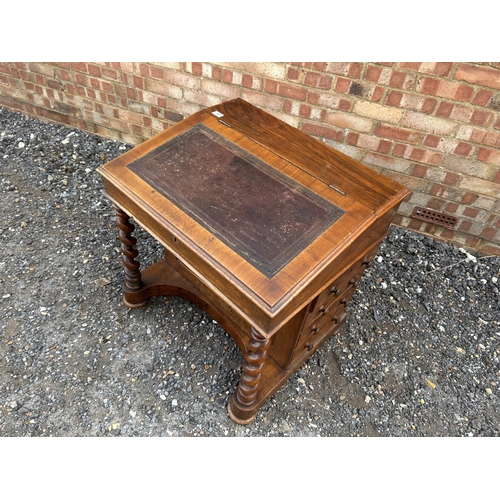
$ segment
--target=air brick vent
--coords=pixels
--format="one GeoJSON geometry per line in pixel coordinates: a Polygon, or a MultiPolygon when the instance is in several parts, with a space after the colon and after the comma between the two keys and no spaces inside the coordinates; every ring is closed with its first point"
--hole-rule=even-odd
{"type": "Polygon", "coordinates": [[[446,214],[433,211],[426,208],[418,207],[418,206],[414,208],[411,217],[413,218],[428,222],[448,228],[455,228],[458,221],[457,217],[446,214]]]}

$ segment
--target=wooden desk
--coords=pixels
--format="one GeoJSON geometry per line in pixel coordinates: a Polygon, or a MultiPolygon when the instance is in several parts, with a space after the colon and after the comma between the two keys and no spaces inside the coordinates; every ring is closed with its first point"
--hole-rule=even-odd
{"type": "Polygon", "coordinates": [[[370,265],[400,203],[409,190],[242,100],[236,99],[198,112],[98,169],[103,178],[107,195],[115,205],[125,273],[124,300],[129,307],[142,307],[154,295],[177,295],[190,300],[211,315],[232,337],[241,349],[244,360],[240,382],[229,402],[228,413],[234,421],[244,424],[254,420],[258,410],[346,319],[346,308],[363,271],[370,265]],[[130,216],[164,246],[164,258],[141,271],[130,216]]]}

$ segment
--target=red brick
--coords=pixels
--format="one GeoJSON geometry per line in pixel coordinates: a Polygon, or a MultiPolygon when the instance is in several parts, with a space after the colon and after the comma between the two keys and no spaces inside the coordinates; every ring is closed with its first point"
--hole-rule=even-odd
{"type": "Polygon", "coordinates": [[[490,91],[485,89],[480,89],[476,94],[473,100],[472,99],[472,104],[485,107],[489,104],[490,101],[493,96],[493,92],[490,91]]]}
{"type": "Polygon", "coordinates": [[[477,154],[477,159],[483,162],[488,162],[494,150],[489,149],[485,148],[479,148],[477,154]]]}
{"type": "Polygon", "coordinates": [[[423,161],[425,156],[426,151],[421,149],[415,148],[411,148],[409,158],[416,161],[423,161]]]}
{"type": "Polygon", "coordinates": [[[342,142],[345,134],[341,131],[321,125],[310,123],[305,123],[302,127],[302,131],[308,134],[317,136],[342,142]]]}
{"type": "Polygon", "coordinates": [[[307,91],[303,88],[280,83],[278,91],[278,94],[287,97],[297,100],[304,101],[307,95],[307,91]]]}
{"type": "Polygon", "coordinates": [[[432,184],[427,192],[433,196],[442,196],[446,189],[445,186],[443,186],[439,184],[432,184]]]}
{"type": "Polygon", "coordinates": [[[202,74],[202,63],[198,62],[192,62],[191,65],[192,73],[196,75],[201,76],[202,74]]]}
{"type": "Polygon", "coordinates": [[[242,75],[242,83],[241,81],[242,86],[249,88],[251,88],[253,84],[253,76],[251,75],[246,74],[242,75]]]}
{"type": "Polygon", "coordinates": [[[222,70],[222,69],[217,66],[212,66],[212,78],[215,80],[221,80],[222,70]]]}
{"type": "Polygon", "coordinates": [[[330,89],[332,82],[332,78],[328,76],[323,76],[318,73],[308,72],[305,76],[304,83],[305,85],[325,89],[330,89]]]}
{"type": "Polygon", "coordinates": [[[471,141],[485,145],[494,146],[500,146],[500,134],[486,131],[481,129],[473,129],[470,138],[471,141]]]}
{"type": "Polygon", "coordinates": [[[382,68],[370,65],[366,70],[365,77],[366,80],[369,81],[376,83],[379,81],[380,76],[382,72],[382,68]]]}
{"type": "Polygon", "coordinates": [[[99,80],[96,78],[91,78],[90,77],[89,82],[92,88],[99,90],[101,89],[101,87],[100,80],[99,80]]]}
{"type": "Polygon", "coordinates": [[[140,66],[139,67],[140,75],[144,77],[149,77],[150,75],[150,66],[146,64],[142,63],[138,65],[140,66]]]}
{"type": "Polygon", "coordinates": [[[289,80],[298,81],[300,78],[301,74],[298,69],[291,67],[288,70],[287,77],[289,80]]]}
{"type": "Polygon", "coordinates": [[[478,195],[471,193],[466,193],[462,198],[461,202],[462,204],[469,205],[475,201],[478,197],[478,195]]]}
{"type": "Polygon", "coordinates": [[[109,68],[102,68],[102,75],[105,79],[106,78],[117,80],[119,79],[119,76],[116,70],[109,68]]]}
{"type": "Polygon", "coordinates": [[[449,185],[456,185],[457,183],[460,179],[460,175],[453,172],[447,172],[443,180],[444,184],[449,185]]]}
{"type": "Polygon", "coordinates": [[[437,100],[435,99],[430,98],[426,98],[423,103],[421,109],[422,112],[430,114],[434,112],[435,109],[437,104],[437,100]]]}
{"type": "Polygon", "coordinates": [[[101,80],[101,88],[103,91],[108,92],[108,93],[113,91],[113,85],[109,82],[103,80],[102,82],[101,80]]]}
{"type": "Polygon", "coordinates": [[[494,240],[498,232],[498,230],[494,228],[490,227],[487,227],[483,229],[479,236],[485,239],[492,240],[494,240]]]}
{"type": "Polygon", "coordinates": [[[475,219],[479,213],[479,210],[470,207],[466,207],[463,211],[463,215],[467,217],[475,219]]]}
{"type": "Polygon", "coordinates": [[[492,121],[494,116],[493,113],[488,112],[479,110],[475,110],[472,115],[470,119],[470,123],[481,126],[488,127],[492,121]]]}
{"type": "Polygon", "coordinates": [[[0,63],[0,73],[6,74],[7,75],[11,75],[11,68],[6,65],[7,64],[0,63]]]}
{"type": "Polygon", "coordinates": [[[223,82],[231,84],[233,81],[233,71],[225,69],[223,69],[222,72],[222,80],[223,82]]]}
{"type": "Polygon", "coordinates": [[[407,75],[406,73],[402,72],[393,71],[391,74],[389,82],[390,86],[398,88],[402,88],[404,87],[407,75]]]}
{"type": "Polygon", "coordinates": [[[359,133],[349,132],[346,139],[347,144],[354,146],[356,146],[358,142],[359,138],[359,133]]]}
{"type": "Polygon", "coordinates": [[[160,68],[155,66],[151,66],[150,69],[150,76],[153,78],[162,80],[164,77],[164,72],[163,68],[160,68]]]}
{"type": "Polygon", "coordinates": [[[353,79],[357,79],[360,78],[363,66],[361,63],[352,63],[349,65],[348,76],[353,79]]]}
{"type": "Polygon", "coordinates": [[[265,81],[265,90],[266,92],[276,94],[277,92],[278,86],[278,82],[273,80],[267,79],[265,81]]]}
{"type": "Polygon", "coordinates": [[[394,155],[404,157],[406,153],[407,147],[406,145],[401,144],[397,144],[394,146],[393,153],[394,155]]]}
{"type": "Polygon", "coordinates": [[[374,88],[374,89],[371,96],[371,101],[374,102],[378,102],[383,98],[385,90],[383,87],[379,86],[378,86],[374,88]]]}
{"type": "Polygon", "coordinates": [[[464,101],[469,101],[471,98],[473,94],[474,90],[473,88],[465,85],[459,85],[456,92],[454,97],[459,100],[464,101]]]}
{"type": "Polygon", "coordinates": [[[431,134],[428,134],[425,138],[423,144],[426,146],[435,148],[439,145],[440,141],[440,138],[431,134]]]}
{"type": "Polygon", "coordinates": [[[325,62],[314,62],[313,65],[313,69],[319,71],[326,71],[327,67],[327,63],[325,62]]]}
{"type": "Polygon", "coordinates": [[[98,77],[102,76],[101,75],[101,70],[99,66],[88,64],[88,73],[93,76],[98,77]]]}
{"type": "Polygon", "coordinates": [[[308,102],[311,104],[318,104],[318,103],[320,99],[320,94],[316,92],[308,92],[307,102],[308,102]]]}
{"type": "Polygon", "coordinates": [[[500,89],[500,70],[492,68],[474,66],[469,64],[459,64],[457,71],[455,73],[455,78],[458,80],[463,80],[473,84],[491,88],[500,89]]]}
{"type": "Polygon", "coordinates": [[[448,203],[445,208],[445,212],[450,213],[456,213],[459,207],[460,206],[456,203],[448,203]]]}
{"type": "Polygon", "coordinates": [[[337,92],[344,93],[348,93],[351,84],[351,80],[350,80],[338,77],[334,89],[337,92]]]}
{"type": "Polygon", "coordinates": [[[384,125],[379,123],[375,128],[374,134],[381,137],[402,141],[412,144],[416,144],[420,142],[421,138],[421,134],[417,132],[410,130],[384,125]]]}
{"type": "Polygon", "coordinates": [[[339,101],[338,108],[339,110],[346,111],[350,111],[352,107],[352,103],[349,101],[344,99],[340,99],[339,101]]]}
{"type": "Polygon", "coordinates": [[[312,109],[311,106],[301,104],[299,110],[299,116],[307,118],[309,118],[311,114],[312,109]]]}
{"type": "Polygon", "coordinates": [[[453,152],[454,154],[462,156],[467,157],[469,156],[472,150],[472,146],[471,145],[467,143],[459,142],[459,144],[458,144],[453,152]]]}
{"type": "Polygon", "coordinates": [[[60,89],[60,85],[58,81],[57,80],[47,79],[47,85],[49,88],[57,90],[60,89]]]}
{"type": "Polygon", "coordinates": [[[380,140],[379,145],[377,149],[378,152],[383,153],[389,153],[392,147],[392,142],[383,140],[380,140]]]}
{"type": "Polygon", "coordinates": [[[493,179],[493,182],[500,183],[500,171],[499,169],[496,173],[496,174],[493,179]]]}
{"type": "Polygon", "coordinates": [[[286,100],[283,102],[283,106],[282,108],[283,112],[290,114],[292,110],[292,102],[288,100],[286,100]]]}
{"type": "Polygon", "coordinates": [[[395,91],[391,90],[388,94],[386,100],[386,104],[399,107],[401,103],[401,101],[403,97],[403,93],[399,91],[395,91]]]}
{"type": "Polygon", "coordinates": [[[449,118],[454,108],[454,104],[449,102],[441,102],[436,113],[436,115],[442,117],[449,118]]]}
{"type": "Polygon", "coordinates": [[[71,69],[75,71],[78,71],[86,73],[88,72],[87,68],[87,64],[83,62],[72,62],[71,65],[71,69]]]}
{"type": "Polygon", "coordinates": [[[439,87],[440,81],[436,79],[430,78],[424,78],[421,82],[419,89],[422,92],[433,95],[437,95],[439,87]]]}
{"type": "Polygon", "coordinates": [[[433,69],[429,72],[436,75],[436,76],[447,77],[449,76],[452,69],[454,63],[440,62],[436,63],[435,64],[433,69]]]}
{"type": "Polygon", "coordinates": [[[428,168],[422,165],[414,165],[411,175],[422,178],[424,178],[427,172],[428,168]]]}
{"type": "MultiPolygon", "coordinates": [[[[145,79],[140,77],[136,75],[133,75],[133,82],[135,86],[136,87],[140,89],[145,89],[145,79]]],[[[107,90],[105,89],[103,88],[103,90],[107,90]]]]}

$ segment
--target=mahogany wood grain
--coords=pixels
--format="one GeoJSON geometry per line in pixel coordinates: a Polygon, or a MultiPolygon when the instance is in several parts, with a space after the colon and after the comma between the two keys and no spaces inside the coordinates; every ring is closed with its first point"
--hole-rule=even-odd
{"type": "Polygon", "coordinates": [[[193,302],[213,317],[233,338],[241,350],[244,361],[240,382],[229,402],[228,413],[237,423],[248,423],[254,419],[258,410],[329,337],[339,332],[346,320],[348,303],[364,271],[370,264],[401,202],[410,190],[240,99],[235,99],[200,111],[98,169],[103,178],[106,194],[115,205],[124,267],[124,301],[130,307],[142,307],[155,295],[177,295],[193,302]],[[165,249],[164,258],[141,271],[131,219],[151,234],[165,249]]]}

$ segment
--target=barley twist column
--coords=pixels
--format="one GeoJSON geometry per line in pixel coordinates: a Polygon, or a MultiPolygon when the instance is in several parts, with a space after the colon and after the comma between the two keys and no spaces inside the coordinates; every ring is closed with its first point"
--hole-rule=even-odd
{"type": "Polygon", "coordinates": [[[228,411],[232,419],[239,423],[245,424],[250,422],[256,417],[258,406],[258,392],[259,384],[263,369],[268,355],[268,351],[272,340],[251,327],[251,336],[246,353],[241,377],[237,389],[229,403],[228,411]]]}
{"type": "Polygon", "coordinates": [[[140,307],[144,305],[145,301],[135,303],[130,301],[130,295],[140,291],[142,287],[140,268],[140,264],[136,259],[139,253],[135,247],[137,242],[136,238],[131,235],[135,229],[135,225],[130,222],[130,217],[122,210],[115,206],[116,218],[116,223],[119,229],[119,239],[121,243],[122,260],[124,267],[124,301],[127,306],[132,307],[140,307]]]}

